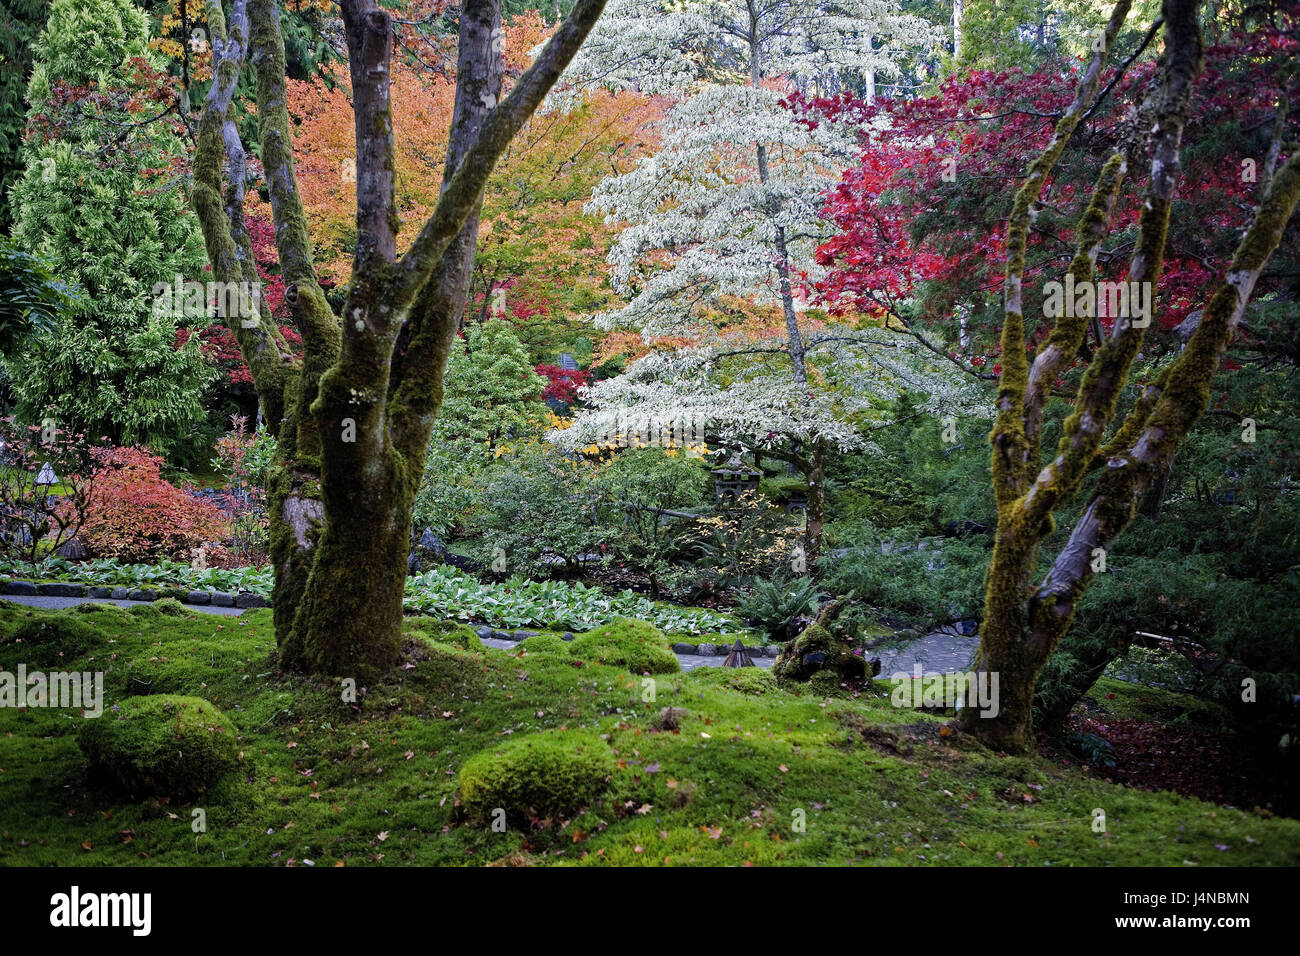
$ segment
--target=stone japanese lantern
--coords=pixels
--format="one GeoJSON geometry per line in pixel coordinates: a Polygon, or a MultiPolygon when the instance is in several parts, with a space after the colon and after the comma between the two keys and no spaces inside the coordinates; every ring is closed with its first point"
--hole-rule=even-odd
{"type": "Polygon", "coordinates": [[[733,453],[730,459],[712,471],[715,483],[715,500],[720,503],[729,496],[734,502],[747,492],[757,491],[762,473],[757,469],[745,464],[738,453],[733,453]]]}

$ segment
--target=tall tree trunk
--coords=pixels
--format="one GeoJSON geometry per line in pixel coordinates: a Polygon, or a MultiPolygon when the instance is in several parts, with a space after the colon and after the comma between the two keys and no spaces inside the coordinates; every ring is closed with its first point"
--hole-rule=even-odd
{"type": "Polygon", "coordinates": [[[817,441],[812,450],[808,475],[808,492],[806,504],[806,516],[805,549],[807,560],[810,564],[820,556],[825,522],[825,482],[826,470],[829,458],[829,449],[825,442],[817,441]]]}
{"type": "MultiPolygon", "coordinates": [[[[325,525],[294,631],[292,648],[309,670],[338,674],[347,666],[381,672],[395,663],[400,644],[409,537],[415,495],[422,479],[425,455],[442,396],[442,370],[468,300],[480,217],[480,200],[442,256],[423,293],[399,331],[388,403],[399,426],[386,431],[377,447],[364,454],[348,451],[326,455],[325,525]],[[435,370],[420,393],[404,384],[423,366],[435,370]]],[[[446,190],[455,171],[477,140],[485,117],[501,93],[500,7],[494,2],[463,10],[459,30],[457,87],[442,189],[446,190]]],[[[327,435],[345,430],[348,419],[336,420],[323,408],[318,411],[320,433],[327,435]]],[[[351,395],[341,407],[349,413],[358,400],[351,395]]],[[[363,122],[368,110],[357,108],[358,123],[363,122]]]]}
{"type": "Polygon", "coordinates": [[[962,20],[964,8],[964,0],[954,0],[953,5],[953,35],[954,39],[953,56],[954,63],[959,63],[961,56],[961,40],[962,20]]]}
{"type": "Polygon", "coordinates": [[[327,466],[323,505],[325,519],[315,547],[309,578],[288,639],[280,645],[284,663],[314,672],[353,677],[366,682],[395,665],[399,650],[411,512],[422,471],[408,468],[389,448],[377,455],[353,456],[353,467],[341,471],[336,461],[327,466]]]}
{"type": "MultiPolygon", "coordinates": [[[[790,274],[789,259],[784,228],[779,225],[775,225],[775,238],[777,251],[776,262],[786,330],[794,380],[800,386],[806,385],[807,379],[805,346],[798,325],[798,318],[794,306],[790,274]]],[[[765,148],[759,145],[759,168],[764,183],[768,182],[765,148]]]]}
{"type": "MultiPolygon", "coordinates": [[[[807,380],[805,349],[794,304],[792,285],[790,279],[790,261],[785,230],[778,220],[782,209],[779,198],[768,197],[765,211],[773,227],[776,251],[775,262],[794,380],[801,387],[807,380]]],[[[750,81],[754,89],[760,89],[763,77],[759,30],[759,14],[753,0],[749,0],[750,27],[748,40],[750,47],[750,81]]],[[[771,183],[766,145],[760,142],[755,149],[760,182],[766,187],[771,183]]]]}

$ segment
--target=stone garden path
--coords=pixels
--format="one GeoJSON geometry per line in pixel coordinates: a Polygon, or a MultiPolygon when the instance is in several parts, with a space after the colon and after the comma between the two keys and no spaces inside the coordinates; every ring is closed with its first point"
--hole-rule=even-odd
{"type": "MultiPolygon", "coordinates": [[[[911,675],[914,664],[919,664],[923,672],[934,671],[943,673],[968,670],[971,656],[978,645],[978,636],[964,636],[935,631],[897,648],[870,651],[868,657],[880,657],[882,662],[881,677],[887,679],[897,673],[911,675]]],[[[3,600],[43,609],[61,609],[87,602],[110,603],[125,607],[148,603],[140,601],[4,594],[0,596],[3,600]]],[[[721,666],[726,655],[715,656],[678,653],[678,660],[684,672],[702,666],[721,666]]],[[[240,614],[245,609],[205,605],[185,605],[191,610],[204,613],[231,616],[240,614]]],[[[507,650],[515,646],[516,641],[490,637],[484,639],[484,645],[507,650]]],[[[752,655],[755,665],[766,668],[772,666],[774,659],[763,655],[752,655]]]]}
{"type": "Polygon", "coordinates": [[[888,679],[898,672],[911,677],[914,665],[919,664],[923,673],[931,671],[942,673],[964,672],[970,669],[971,659],[979,644],[979,636],[967,636],[940,631],[935,631],[897,648],[883,648],[868,652],[868,657],[879,657],[882,662],[881,677],[888,679]]]}

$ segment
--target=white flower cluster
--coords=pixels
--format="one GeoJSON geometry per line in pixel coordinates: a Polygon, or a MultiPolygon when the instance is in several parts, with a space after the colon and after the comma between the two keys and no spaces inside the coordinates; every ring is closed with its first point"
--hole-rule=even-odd
{"type": "Polygon", "coordinates": [[[977,382],[903,334],[877,329],[823,332],[809,341],[810,384],[800,387],[790,379],[788,356],[768,351],[742,352],[735,346],[705,346],[652,353],[633,364],[626,373],[583,389],[580,394],[588,406],[568,428],[551,432],[547,437],[568,451],[605,443],[608,435],[621,433],[630,421],[647,424],[653,434],[655,422],[704,421],[710,439],[760,448],[792,443],[826,442],[842,451],[871,450],[870,429],[890,425],[887,403],[908,391],[918,407],[933,414],[990,416],[989,397],[977,382]]]}

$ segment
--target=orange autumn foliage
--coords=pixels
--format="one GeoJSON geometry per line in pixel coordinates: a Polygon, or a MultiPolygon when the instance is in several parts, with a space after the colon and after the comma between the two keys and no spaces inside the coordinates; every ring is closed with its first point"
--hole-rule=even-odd
{"type": "MultiPolygon", "coordinates": [[[[519,322],[537,314],[575,315],[604,308],[609,297],[605,257],[612,231],[582,209],[595,183],[613,170],[624,171],[655,145],[648,130],[664,106],[638,94],[595,92],[570,110],[540,111],[509,146],[485,191],[472,309],[486,317],[492,289],[507,289],[507,316],[519,322]]],[[[319,81],[289,81],[289,107],[295,123],[294,152],[308,226],[317,253],[319,274],[336,286],[348,282],[355,231],[354,133],[346,69],[332,68],[333,88],[319,81]]],[[[438,195],[454,98],[454,75],[444,77],[404,56],[400,48],[394,56],[392,79],[399,254],[405,250],[432,209],[438,195]]],[[[526,11],[504,27],[505,89],[530,63],[529,54],[553,31],[536,11],[526,11]]],[[[439,59],[429,50],[420,50],[430,63],[439,59]]]]}
{"type": "Polygon", "coordinates": [[[95,556],[145,562],[165,557],[182,557],[191,549],[207,541],[219,541],[229,536],[230,529],[223,514],[209,502],[194,498],[164,479],[161,474],[162,458],[139,448],[111,447],[91,450],[94,465],[92,490],[78,535],[95,556]]]}

